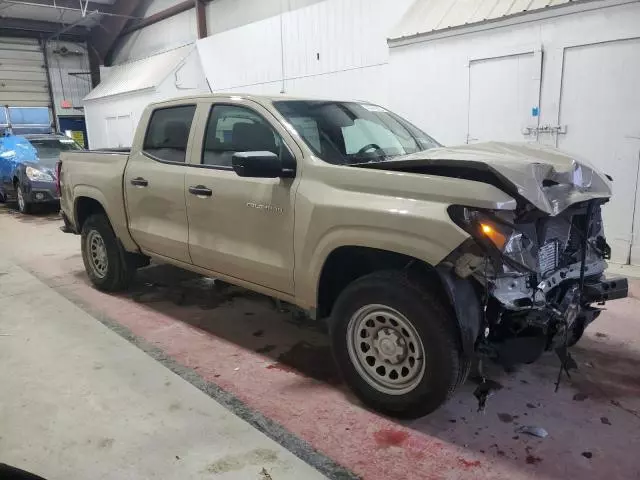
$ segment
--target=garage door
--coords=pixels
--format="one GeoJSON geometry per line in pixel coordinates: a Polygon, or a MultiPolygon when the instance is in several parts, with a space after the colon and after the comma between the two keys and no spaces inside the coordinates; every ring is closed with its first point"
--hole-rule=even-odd
{"type": "Polygon", "coordinates": [[[482,141],[522,141],[528,139],[521,131],[526,127],[538,122],[532,115],[536,112],[531,109],[537,107],[540,83],[540,58],[532,53],[470,61],[469,66],[469,110],[467,143],[482,141]]]}
{"type": "Polygon", "coordinates": [[[604,210],[608,241],[612,247],[612,260],[618,263],[640,264],[640,208],[638,194],[638,172],[640,162],[640,39],[629,40],[574,47],[565,50],[564,66],[560,104],[560,125],[567,125],[567,133],[558,137],[558,148],[580,154],[614,179],[614,196],[604,210]]]}
{"type": "Polygon", "coordinates": [[[48,80],[46,70],[44,66],[44,56],[38,41],[34,39],[6,38],[0,36],[0,105],[23,106],[46,106],[50,104],[50,99],[48,91],[48,80]]]}

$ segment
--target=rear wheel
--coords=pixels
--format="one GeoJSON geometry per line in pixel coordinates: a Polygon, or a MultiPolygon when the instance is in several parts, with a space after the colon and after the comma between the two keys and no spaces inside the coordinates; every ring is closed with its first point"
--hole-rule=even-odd
{"type": "Polygon", "coordinates": [[[82,256],[86,271],[91,281],[98,289],[106,291],[116,291],[124,289],[129,285],[135,273],[136,266],[131,257],[120,245],[106,216],[102,214],[96,214],[88,218],[82,227],[81,238],[82,256]]]}
{"type": "Polygon", "coordinates": [[[453,318],[437,299],[402,272],[384,271],[368,275],[353,282],[340,294],[333,311],[331,321],[331,333],[335,356],[345,381],[365,404],[388,415],[405,418],[416,418],[432,412],[444,403],[467,375],[467,363],[461,359],[453,318]]]}

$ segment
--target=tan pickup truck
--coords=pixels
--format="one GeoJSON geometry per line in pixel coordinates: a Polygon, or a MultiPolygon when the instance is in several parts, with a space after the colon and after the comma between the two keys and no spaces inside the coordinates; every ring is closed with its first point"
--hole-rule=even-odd
{"type": "Polygon", "coordinates": [[[136,269],[152,261],[164,262],[233,283],[303,307],[315,318],[329,321],[335,358],[347,383],[366,405],[394,416],[415,417],[434,411],[464,382],[475,357],[488,358],[507,366],[535,361],[544,351],[557,350],[564,367],[569,366],[567,347],[577,342],[586,326],[601,312],[594,304],[627,296],[627,279],[604,277],[609,248],[604,237],[600,206],[611,196],[610,179],[557,150],[539,145],[490,143],[445,148],[410,123],[382,107],[364,102],[326,101],[277,97],[206,95],[153,104],[143,113],[130,151],[63,152],[58,174],[63,214],[69,230],[82,235],[82,251],[87,273],[97,289],[112,291],[127,287],[136,269]]]}

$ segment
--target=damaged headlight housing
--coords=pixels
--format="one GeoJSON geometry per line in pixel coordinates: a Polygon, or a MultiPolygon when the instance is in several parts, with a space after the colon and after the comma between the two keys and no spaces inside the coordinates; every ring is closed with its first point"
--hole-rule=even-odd
{"type": "Polygon", "coordinates": [[[481,210],[457,205],[449,207],[448,211],[451,218],[456,224],[472,236],[487,252],[491,258],[503,260],[504,271],[536,272],[538,267],[534,251],[534,244],[531,239],[507,218],[512,213],[501,211],[481,210]]]}

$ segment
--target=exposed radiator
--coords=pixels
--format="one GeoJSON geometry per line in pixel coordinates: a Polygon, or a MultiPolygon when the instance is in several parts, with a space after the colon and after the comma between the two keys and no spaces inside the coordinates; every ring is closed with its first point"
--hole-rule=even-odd
{"type": "Polygon", "coordinates": [[[559,240],[551,240],[540,247],[538,252],[539,262],[539,271],[543,276],[548,273],[553,271],[557,268],[559,255],[560,245],[559,240]]]}

